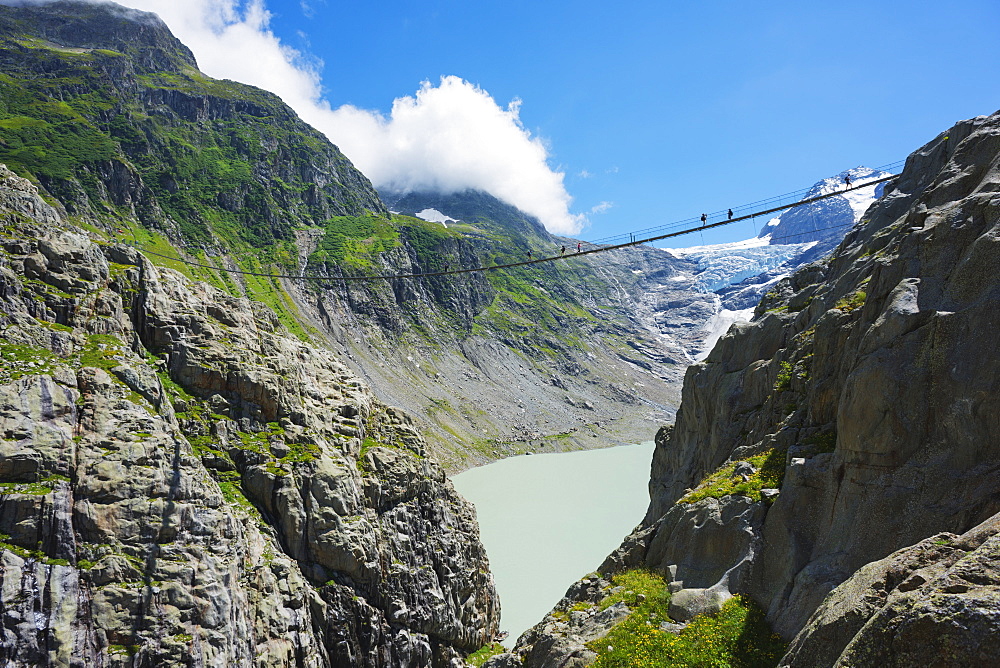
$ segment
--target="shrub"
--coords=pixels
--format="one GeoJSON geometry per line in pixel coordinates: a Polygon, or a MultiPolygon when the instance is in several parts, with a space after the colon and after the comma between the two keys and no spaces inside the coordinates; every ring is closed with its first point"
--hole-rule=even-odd
{"type": "Polygon", "coordinates": [[[779,370],[774,387],[775,392],[785,391],[789,389],[793,373],[793,367],[791,363],[787,361],[780,362],[779,370]]]}

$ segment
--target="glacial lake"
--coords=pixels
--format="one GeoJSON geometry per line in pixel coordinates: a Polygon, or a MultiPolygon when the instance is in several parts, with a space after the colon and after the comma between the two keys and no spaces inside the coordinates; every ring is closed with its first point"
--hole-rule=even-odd
{"type": "Polygon", "coordinates": [[[451,478],[458,492],[476,506],[481,532],[501,602],[501,628],[511,633],[503,644],[511,648],[519,635],[542,619],[576,580],[595,570],[643,518],[649,502],[648,483],[654,442],[596,450],[512,457],[461,473],[451,478]]]}

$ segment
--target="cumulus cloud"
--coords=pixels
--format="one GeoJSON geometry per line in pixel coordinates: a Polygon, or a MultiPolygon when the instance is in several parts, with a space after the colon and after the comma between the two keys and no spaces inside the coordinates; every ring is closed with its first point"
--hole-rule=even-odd
{"type": "MultiPolygon", "coordinates": [[[[520,99],[501,107],[486,90],[455,76],[443,76],[439,83],[423,82],[414,95],[396,98],[388,115],[351,106],[332,107],[324,97],[320,75],[323,63],[282,43],[269,27],[271,17],[264,0],[117,0],[128,7],[157,13],[193,52],[202,71],[215,78],[228,78],[275,92],[307,122],[326,134],[378,187],[402,190],[433,190],[446,193],[470,189],[481,189],[537,217],[550,231],[560,234],[577,234],[586,221],[583,215],[569,213],[572,199],[564,186],[564,173],[549,167],[546,144],[523,126],[519,115],[520,99]]],[[[308,12],[313,5],[303,0],[300,8],[308,12]]],[[[0,0],[1,4],[15,4],[19,0],[0,0]]]]}
{"type": "Polygon", "coordinates": [[[454,192],[470,188],[482,189],[539,218],[550,231],[561,234],[579,233],[584,221],[582,216],[569,213],[570,198],[563,184],[564,174],[548,167],[546,145],[523,127],[519,117],[520,99],[502,107],[484,90],[456,76],[444,76],[437,85],[424,81],[415,95],[396,98],[389,116],[345,105],[329,113],[319,125],[379,187],[402,191],[423,190],[454,192]]]}

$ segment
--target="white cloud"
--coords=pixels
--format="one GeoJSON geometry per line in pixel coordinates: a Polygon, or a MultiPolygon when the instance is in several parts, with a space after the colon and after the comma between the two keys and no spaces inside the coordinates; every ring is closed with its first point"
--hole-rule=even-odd
{"type": "Polygon", "coordinates": [[[599,214],[604,213],[614,207],[614,202],[602,201],[591,208],[590,211],[591,214],[599,214]]]}
{"type": "Polygon", "coordinates": [[[576,175],[580,178],[587,179],[591,178],[595,175],[594,174],[585,169],[583,169],[576,175]]]}
{"type": "Polygon", "coordinates": [[[488,92],[456,76],[445,76],[437,86],[425,81],[415,95],[397,98],[388,117],[347,105],[324,115],[317,123],[377,185],[398,190],[431,190],[453,192],[471,188],[482,189],[539,218],[550,231],[561,234],[577,234],[585,221],[582,216],[569,213],[570,198],[563,184],[564,174],[548,167],[546,145],[522,126],[519,116],[520,100],[514,100],[506,108],[500,107],[488,92]]]}
{"type": "MultiPolygon", "coordinates": [[[[192,49],[202,71],[213,77],[232,79],[272,91],[298,112],[303,119],[327,135],[377,186],[404,189],[431,189],[448,192],[480,188],[538,218],[552,233],[574,234],[581,230],[586,217],[568,211],[572,200],[564,185],[564,173],[548,166],[548,150],[543,141],[525,129],[519,118],[520,99],[501,107],[486,91],[456,76],[443,76],[438,86],[424,81],[414,96],[397,97],[388,116],[350,106],[333,109],[324,97],[319,74],[322,63],[283,44],[269,29],[270,16],[264,0],[118,0],[124,5],[159,14],[179,39],[192,49]]],[[[306,0],[301,5],[304,12],[312,5],[306,0]]],[[[1,4],[14,4],[14,0],[0,0],[1,4]]]]}

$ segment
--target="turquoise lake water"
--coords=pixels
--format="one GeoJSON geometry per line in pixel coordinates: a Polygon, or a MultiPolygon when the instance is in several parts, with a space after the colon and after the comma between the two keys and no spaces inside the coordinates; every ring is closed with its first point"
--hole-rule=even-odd
{"type": "Polygon", "coordinates": [[[481,532],[501,602],[501,628],[511,633],[504,644],[511,647],[519,634],[542,619],[576,580],[597,568],[643,518],[649,501],[647,487],[654,444],[650,443],[588,451],[518,456],[463,472],[451,478],[457,490],[476,506],[481,532]]]}

